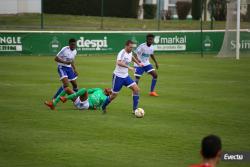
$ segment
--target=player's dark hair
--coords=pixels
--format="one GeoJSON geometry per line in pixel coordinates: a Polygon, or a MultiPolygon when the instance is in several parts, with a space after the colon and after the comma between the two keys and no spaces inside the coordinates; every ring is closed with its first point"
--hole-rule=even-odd
{"type": "Polygon", "coordinates": [[[125,44],[127,46],[134,43],[133,42],[132,40],[131,40],[127,40],[125,44]]]}
{"type": "Polygon", "coordinates": [[[75,40],[77,39],[72,38],[70,39],[69,40],[69,44],[77,41],[75,40]]]}
{"type": "Polygon", "coordinates": [[[218,136],[214,135],[209,135],[205,137],[202,139],[201,148],[202,146],[201,151],[201,153],[203,157],[209,159],[214,158],[216,157],[218,152],[222,149],[221,139],[218,136]]]}
{"type": "Polygon", "coordinates": [[[147,34],[146,39],[150,38],[154,38],[154,35],[152,34],[147,34]]]}

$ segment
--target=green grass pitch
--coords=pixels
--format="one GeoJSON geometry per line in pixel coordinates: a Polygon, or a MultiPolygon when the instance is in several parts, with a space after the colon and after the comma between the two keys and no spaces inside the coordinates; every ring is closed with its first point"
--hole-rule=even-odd
{"type": "MultiPolygon", "coordinates": [[[[141,89],[140,107],[144,108],[146,113],[143,119],[134,118],[131,113],[132,101],[130,90],[123,88],[117,99],[108,107],[108,113],[104,115],[97,111],[77,111],[71,103],[57,105],[57,112],[51,111],[43,105],[44,100],[50,99],[60,85],[56,68],[56,64],[51,56],[0,56],[0,167],[7,167],[21,166],[26,167],[81,167],[85,166],[120,167],[132,166],[137,167],[181,167],[200,162],[199,150],[201,138],[209,134],[217,134],[222,138],[224,151],[250,151],[250,58],[244,57],[238,61],[231,59],[218,59],[211,55],[204,58],[192,54],[176,55],[157,55],[160,66],[157,91],[161,97],[148,97],[151,78],[147,74],[142,78],[139,85],[141,89]]],[[[76,60],[79,73],[78,87],[110,87],[116,56],[111,54],[102,56],[79,56],[76,60]]],[[[249,163],[237,163],[221,162],[219,167],[248,167],[249,163]]]]}

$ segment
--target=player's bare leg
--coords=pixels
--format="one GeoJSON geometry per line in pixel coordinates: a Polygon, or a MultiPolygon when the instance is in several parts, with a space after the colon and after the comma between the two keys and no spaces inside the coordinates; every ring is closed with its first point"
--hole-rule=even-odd
{"type": "Polygon", "coordinates": [[[149,95],[152,96],[156,97],[159,96],[155,91],[155,88],[158,76],[155,70],[152,71],[148,73],[152,76],[152,78],[151,87],[149,95]]]}
{"type": "MultiPolygon", "coordinates": [[[[73,90],[68,87],[64,88],[64,91],[69,95],[73,94],[75,92],[73,90]]],[[[65,95],[67,94],[64,94],[63,96],[59,96],[59,98],[64,104],[67,100],[64,96],[65,95]]]]}
{"type": "Polygon", "coordinates": [[[64,90],[67,94],[72,94],[72,89],[69,88],[69,81],[67,77],[66,77],[61,80],[63,84],[64,90]]]}
{"type": "MultiPolygon", "coordinates": [[[[70,81],[74,91],[77,92],[78,90],[78,88],[76,80],[72,80],[70,81]]],[[[52,100],[56,99],[56,97],[65,89],[63,88],[65,87],[61,86],[53,97],[52,99],[54,99],[52,100]]]]}
{"type": "Polygon", "coordinates": [[[78,90],[78,88],[76,80],[72,80],[70,81],[72,85],[74,91],[77,92],[78,90]]]}
{"type": "Polygon", "coordinates": [[[113,93],[112,91],[112,94],[110,96],[110,101],[113,101],[118,95],[118,93],[113,93]]]}
{"type": "Polygon", "coordinates": [[[139,76],[135,76],[135,81],[138,86],[140,78],[139,76]]]}

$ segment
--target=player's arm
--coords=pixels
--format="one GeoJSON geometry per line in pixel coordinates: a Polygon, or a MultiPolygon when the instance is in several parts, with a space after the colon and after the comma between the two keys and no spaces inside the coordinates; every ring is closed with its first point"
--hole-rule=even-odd
{"type": "Polygon", "coordinates": [[[143,65],[137,58],[133,56],[132,59],[132,61],[136,63],[138,66],[143,67],[143,65]]]}
{"type": "Polygon", "coordinates": [[[74,61],[73,62],[72,60],[71,65],[73,69],[75,74],[78,76],[78,71],[77,73],[76,69],[74,61]]]}
{"type": "Polygon", "coordinates": [[[141,52],[141,47],[140,46],[133,52],[132,61],[135,62],[138,66],[143,67],[144,66],[142,62],[138,59],[138,53],[140,55],[142,51],[141,52]]]}
{"type": "Polygon", "coordinates": [[[128,68],[128,69],[133,71],[134,69],[135,68],[128,66],[130,65],[126,65],[122,60],[117,60],[117,63],[115,63],[119,66],[123,67],[128,68]]]}
{"type": "Polygon", "coordinates": [[[155,58],[153,54],[150,55],[155,64],[157,70],[159,68],[158,63],[155,58]]]}
{"type": "Polygon", "coordinates": [[[71,64],[71,62],[65,61],[61,59],[57,56],[56,56],[54,60],[57,62],[69,65],[71,64]]]}
{"type": "Polygon", "coordinates": [[[137,51],[136,51],[134,53],[133,51],[133,56],[140,64],[141,62],[138,58],[137,51]]]}
{"type": "Polygon", "coordinates": [[[91,94],[98,90],[103,90],[100,88],[91,88],[87,90],[89,95],[90,94],[91,94]]]}
{"type": "Polygon", "coordinates": [[[63,56],[65,49],[65,47],[61,49],[56,56],[54,60],[59,63],[61,63],[69,65],[72,63],[68,61],[64,61],[61,57],[63,56]]]}

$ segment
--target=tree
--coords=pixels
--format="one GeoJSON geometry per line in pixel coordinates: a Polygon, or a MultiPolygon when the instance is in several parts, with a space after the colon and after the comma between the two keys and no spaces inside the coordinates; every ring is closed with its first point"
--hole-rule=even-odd
{"type": "Polygon", "coordinates": [[[201,17],[201,0],[192,0],[192,18],[195,20],[199,20],[201,17]]]}
{"type": "Polygon", "coordinates": [[[208,4],[208,8],[210,12],[212,17],[216,20],[217,20],[221,21],[226,20],[227,4],[227,0],[210,0],[208,4]]]}

